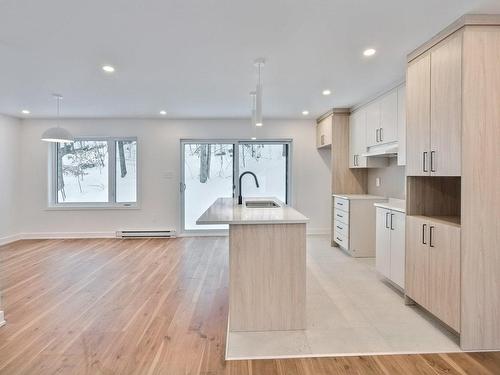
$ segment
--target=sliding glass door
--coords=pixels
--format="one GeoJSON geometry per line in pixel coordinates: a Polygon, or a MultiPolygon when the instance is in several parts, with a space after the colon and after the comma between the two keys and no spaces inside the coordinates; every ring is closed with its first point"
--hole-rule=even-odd
{"type": "Polygon", "coordinates": [[[228,225],[196,225],[196,221],[207,208],[219,197],[236,197],[239,193],[238,178],[240,174],[246,171],[254,172],[257,176],[260,187],[256,188],[253,178],[244,177],[242,181],[242,191],[244,197],[275,197],[289,204],[290,176],[290,169],[289,157],[291,149],[291,141],[243,141],[181,140],[181,210],[182,232],[213,230],[226,230],[228,225]]]}

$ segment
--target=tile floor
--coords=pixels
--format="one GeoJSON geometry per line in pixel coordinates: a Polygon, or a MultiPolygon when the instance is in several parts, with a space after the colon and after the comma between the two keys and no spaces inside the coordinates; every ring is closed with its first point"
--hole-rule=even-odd
{"type": "Polygon", "coordinates": [[[405,305],[401,294],[382,280],[375,271],[375,258],[353,259],[337,248],[331,248],[327,237],[309,237],[307,259],[307,308],[308,328],[303,331],[247,332],[228,333],[226,359],[245,359],[287,357],[347,355],[385,353],[408,353],[459,352],[458,339],[417,307],[405,305]]]}

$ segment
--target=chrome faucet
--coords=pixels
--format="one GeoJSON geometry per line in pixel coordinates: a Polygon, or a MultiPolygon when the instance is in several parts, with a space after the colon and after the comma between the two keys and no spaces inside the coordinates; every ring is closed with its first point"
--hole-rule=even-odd
{"type": "Polygon", "coordinates": [[[242,173],[239,178],[239,189],[238,204],[241,205],[243,200],[242,195],[241,189],[242,183],[242,177],[247,174],[251,174],[254,178],[256,185],[257,188],[259,188],[259,185],[257,177],[253,172],[247,171],[243,173],[242,173]]]}

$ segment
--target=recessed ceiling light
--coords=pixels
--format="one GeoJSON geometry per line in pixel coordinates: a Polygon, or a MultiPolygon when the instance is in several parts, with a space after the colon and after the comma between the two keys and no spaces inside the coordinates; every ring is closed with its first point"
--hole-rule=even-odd
{"type": "Polygon", "coordinates": [[[255,126],[260,127],[263,125],[263,124],[259,122],[260,123],[256,123],[255,126]]]}
{"type": "Polygon", "coordinates": [[[104,65],[102,68],[102,70],[108,73],[112,73],[116,70],[115,69],[113,66],[108,65],[104,65]]]}
{"type": "Polygon", "coordinates": [[[327,96],[331,94],[331,90],[327,89],[326,89],[322,91],[322,95],[327,96]]]}
{"type": "Polygon", "coordinates": [[[375,49],[371,48],[367,49],[363,52],[363,55],[368,57],[371,56],[375,55],[376,51],[375,49]]]}
{"type": "Polygon", "coordinates": [[[22,110],[21,112],[24,114],[30,114],[30,111],[28,110],[22,110]]]}
{"type": "Polygon", "coordinates": [[[159,114],[164,116],[167,115],[167,111],[163,110],[162,110],[158,113],[161,113],[159,114]]]}
{"type": "Polygon", "coordinates": [[[251,140],[256,140],[256,137],[251,137],[251,140]]]}
{"type": "Polygon", "coordinates": [[[309,115],[309,111],[308,110],[304,110],[303,112],[302,110],[302,115],[306,116],[309,115]]]}

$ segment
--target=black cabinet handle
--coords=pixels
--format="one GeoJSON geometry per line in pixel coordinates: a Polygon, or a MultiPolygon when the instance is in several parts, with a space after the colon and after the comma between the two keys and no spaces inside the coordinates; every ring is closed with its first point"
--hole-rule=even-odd
{"type": "Polygon", "coordinates": [[[343,229],[343,228],[337,225],[336,227],[341,230],[343,229]]]}
{"type": "Polygon", "coordinates": [[[341,242],[343,242],[341,241],[343,240],[338,237],[336,237],[337,240],[341,242]]]}
{"type": "Polygon", "coordinates": [[[423,152],[423,170],[424,172],[428,172],[427,165],[427,156],[428,152],[423,152]]]}
{"type": "Polygon", "coordinates": [[[385,226],[388,230],[389,229],[388,218],[389,213],[387,212],[385,215],[385,226]]]}
{"type": "Polygon", "coordinates": [[[383,140],[383,128],[380,128],[379,134],[379,138],[382,143],[383,140]]]}
{"type": "Polygon", "coordinates": [[[393,223],[393,218],[394,214],[392,213],[391,213],[390,228],[392,230],[394,230],[393,223]]]}
{"type": "Polygon", "coordinates": [[[422,227],[422,244],[426,245],[427,244],[425,240],[426,236],[426,232],[427,224],[423,224],[422,227]]]}
{"type": "Polygon", "coordinates": [[[337,204],[343,206],[343,203],[339,202],[337,202],[337,204]]]}
{"type": "Polygon", "coordinates": [[[434,157],[436,153],[436,151],[431,151],[430,156],[430,168],[431,172],[436,172],[435,168],[434,167],[434,157]]]}
{"type": "Polygon", "coordinates": [[[433,229],[435,228],[434,226],[430,226],[429,233],[429,245],[430,247],[434,247],[433,242],[433,229]]]}
{"type": "Polygon", "coordinates": [[[337,214],[337,217],[343,218],[343,216],[339,214],[337,214]]]}
{"type": "Polygon", "coordinates": [[[380,128],[376,129],[376,141],[378,144],[379,140],[379,129],[380,128]]]}

